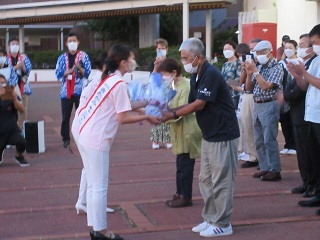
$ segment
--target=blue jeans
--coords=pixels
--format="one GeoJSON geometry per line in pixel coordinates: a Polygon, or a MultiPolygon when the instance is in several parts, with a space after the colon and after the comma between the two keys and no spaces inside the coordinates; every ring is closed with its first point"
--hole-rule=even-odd
{"type": "Polygon", "coordinates": [[[278,130],[278,125],[280,113],[280,104],[276,101],[270,101],[272,102],[260,103],[254,103],[253,117],[254,129],[254,136],[259,164],[261,171],[268,171],[281,172],[281,167],[279,149],[277,140],[278,130]]]}

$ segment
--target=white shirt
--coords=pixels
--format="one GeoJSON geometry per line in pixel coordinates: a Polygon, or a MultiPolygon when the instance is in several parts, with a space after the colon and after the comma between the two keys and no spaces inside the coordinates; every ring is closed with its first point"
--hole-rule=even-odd
{"type": "MultiPolygon", "coordinates": [[[[306,95],[305,108],[305,113],[304,120],[307,121],[315,123],[320,123],[320,89],[317,88],[311,84],[309,84],[306,95]]],[[[308,70],[308,73],[315,77],[320,81],[320,56],[317,56],[312,62],[308,70]]]]}

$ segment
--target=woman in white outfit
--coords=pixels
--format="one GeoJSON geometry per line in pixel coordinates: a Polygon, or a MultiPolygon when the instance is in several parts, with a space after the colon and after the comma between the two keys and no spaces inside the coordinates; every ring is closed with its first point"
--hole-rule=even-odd
{"type": "Polygon", "coordinates": [[[93,228],[90,230],[91,239],[112,239],[121,240],[121,237],[107,230],[106,208],[109,168],[109,152],[119,124],[126,124],[138,122],[146,120],[153,124],[161,123],[155,116],[141,115],[132,115],[128,113],[132,109],[128,95],[126,83],[122,80],[122,76],[127,72],[132,72],[136,66],[135,57],[131,48],[125,45],[117,44],[112,47],[109,51],[107,60],[105,61],[106,69],[102,75],[101,80],[94,90],[92,94],[87,100],[85,106],[79,107],[76,112],[73,124],[78,131],[78,146],[87,177],[87,225],[93,228]]]}

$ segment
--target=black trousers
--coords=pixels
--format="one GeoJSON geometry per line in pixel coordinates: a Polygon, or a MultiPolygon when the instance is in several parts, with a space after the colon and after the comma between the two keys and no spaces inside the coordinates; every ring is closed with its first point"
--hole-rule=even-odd
{"type": "Polygon", "coordinates": [[[71,115],[73,108],[74,105],[76,110],[77,109],[79,105],[80,96],[71,96],[71,98],[69,99],[61,99],[62,118],[61,128],[61,132],[62,140],[65,141],[70,141],[70,121],[71,115]]]}
{"type": "Polygon", "coordinates": [[[294,137],[296,145],[297,156],[298,164],[300,175],[304,185],[307,185],[311,175],[310,172],[310,159],[308,156],[308,140],[307,142],[308,137],[309,125],[294,125],[293,127],[294,133],[294,137]]]}
{"type": "Polygon", "coordinates": [[[3,152],[6,147],[6,145],[16,145],[16,149],[17,153],[21,153],[20,154],[24,152],[26,148],[26,142],[25,138],[22,135],[20,130],[18,126],[15,127],[17,128],[13,131],[8,133],[1,133],[0,136],[0,154],[3,152]]]}
{"type": "Polygon", "coordinates": [[[288,149],[292,149],[296,150],[296,146],[294,136],[294,134],[292,122],[290,114],[290,109],[289,111],[283,114],[280,114],[280,118],[279,121],[281,124],[282,132],[284,136],[285,140],[285,143],[284,148],[288,149]]]}
{"type": "Polygon", "coordinates": [[[315,186],[316,194],[320,196],[320,124],[318,123],[310,123],[309,126],[308,137],[307,142],[308,140],[308,152],[310,159],[310,170],[311,176],[309,181],[311,186],[315,186]]]}
{"type": "Polygon", "coordinates": [[[181,153],[183,154],[178,154],[176,157],[176,185],[177,191],[176,193],[183,196],[186,200],[188,200],[192,199],[192,192],[193,176],[195,161],[195,159],[191,159],[189,153],[181,153]]]}

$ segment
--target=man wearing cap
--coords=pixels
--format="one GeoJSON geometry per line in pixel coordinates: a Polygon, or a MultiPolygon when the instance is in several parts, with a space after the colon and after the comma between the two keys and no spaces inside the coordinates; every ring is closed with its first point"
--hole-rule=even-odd
{"type": "Polygon", "coordinates": [[[285,43],[287,43],[290,39],[291,38],[287,35],[284,35],[282,38],[282,40],[281,47],[278,48],[276,52],[276,57],[278,62],[284,59],[285,58],[284,53],[284,47],[285,43]]]}
{"type": "Polygon", "coordinates": [[[245,65],[247,73],[246,89],[251,90],[253,89],[254,107],[253,113],[254,135],[257,153],[259,161],[260,172],[254,173],[253,178],[260,178],[264,181],[277,181],[281,179],[281,168],[278,144],[277,140],[278,130],[278,124],[280,113],[280,105],[276,99],[276,92],[278,89],[282,90],[283,70],[281,65],[277,63],[276,59],[272,56],[272,44],[268,41],[260,41],[253,50],[257,55],[257,59],[260,65],[258,66],[254,63],[246,62],[245,65]]]}

